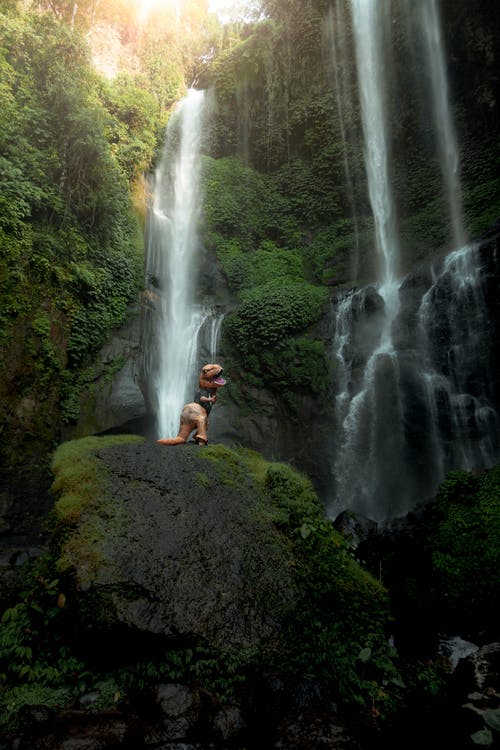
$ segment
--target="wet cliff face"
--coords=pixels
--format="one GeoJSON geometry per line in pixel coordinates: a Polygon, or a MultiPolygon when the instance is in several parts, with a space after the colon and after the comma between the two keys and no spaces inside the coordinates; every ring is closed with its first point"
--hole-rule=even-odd
{"type": "Polygon", "coordinates": [[[500,319],[496,291],[500,270],[498,264],[499,235],[494,234],[469,252],[453,254],[409,274],[399,287],[400,310],[393,327],[395,365],[381,359],[368,386],[365,381],[367,365],[376,347],[383,324],[384,302],[374,287],[369,287],[340,296],[316,333],[324,337],[331,359],[331,391],[321,399],[305,393],[290,411],[279,394],[240,383],[237,402],[232,399],[231,392],[223,393],[211,418],[210,439],[230,444],[244,443],[268,456],[292,461],[311,476],[330,514],[335,515],[347,508],[379,521],[404,514],[416,505],[429,500],[449,469],[457,468],[474,469],[493,465],[498,458],[500,430],[500,386],[496,363],[500,354],[500,319]],[[344,406],[349,398],[356,406],[348,412],[344,406]]]}
{"type": "MultiPolygon", "coordinates": [[[[229,419],[252,444],[266,442],[281,456],[296,459],[314,475],[332,514],[349,505],[378,519],[406,512],[414,503],[428,499],[445,472],[453,466],[473,467],[491,463],[498,454],[497,385],[492,369],[497,353],[497,312],[492,310],[491,279],[497,277],[493,249],[484,247],[471,276],[480,275],[479,291],[462,292],[456,271],[461,262],[444,256],[461,245],[466,232],[458,231],[462,201],[466,230],[475,238],[495,223],[499,208],[500,185],[490,157],[497,144],[495,66],[498,59],[498,11],[468,5],[391,3],[369,28],[379,44],[377,91],[383,105],[384,157],[387,163],[388,220],[393,230],[389,251],[398,250],[389,267],[379,248],[384,221],[379,221],[369,196],[370,170],[364,160],[370,142],[359,94],[363,49],[369,54],[370,39],[359,34],[347,4],[333,2],[307,2],[298,14],[296,5],[272,4],[275,24],[268,24],[213,67],[212,80],[216,105],[211,147],[216,157],[237,155],[255,171],[266,172],[296,221],[305,274],[331,289],[332,320],[306,334],[323,342],[329,357],[331,388],[321,396],[295,394],[294,409],[287,412],[282,392],[263,381],[258,394],[240,376],[239,413],[233,412],[229,419]],[[389,304],[382,288],[387,276],[397,280],[398,315],[388,324],[389,304]],[[443,18],[439,43],[428,31],[438,28],[420,11],[424,4],[428,11],[436,7],[443,18]],[[451,168],[462,157],[463,196],[457,201],[457,169],[451,168]],[[449,94],[445,128],[437,104],[449,94]],[[384,339],[386,352],[376,350],[384,339]],[[448,154],[453,135],[453,158],[448,154]]],[[[231,227],[226,231],[238,249],[238,229],[231,227]]],[[[252,247],[233,257],[243,266],[252,247]]],[[[256,357],[262,363],[271,360],[264,348],[256,357]]],[[[288,238],[277,236],[278,248],[288,248],[288,238]]],[[[224,236],[219,242],[225,259],[224,236]]]]}

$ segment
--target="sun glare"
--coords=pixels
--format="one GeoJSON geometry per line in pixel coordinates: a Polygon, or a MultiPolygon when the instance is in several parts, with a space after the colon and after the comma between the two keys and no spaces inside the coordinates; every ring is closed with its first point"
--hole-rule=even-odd
{"type": "Polygon", "coordinates": [[[138,9],[138,21],[141,23],[145,23],[152,11],[159,10],[174,10],[178,21],[180,19],[181,7],[181,0],[139,0],[138,9]]]}
{"type": "MultiPolygon", "coordinates": [[[[180,20],[185,0],[136,0],[138,9],[137,16],[139,23],[145,23],[153,11],[174,11],[178,22],[180,20]]],[[[210,13],[215,13],[223,24],[229,21],[236,15],[240,15],[241,13],[255,5],[255,0],[222,0],[208,0],[208,9],[210,13]]]]}

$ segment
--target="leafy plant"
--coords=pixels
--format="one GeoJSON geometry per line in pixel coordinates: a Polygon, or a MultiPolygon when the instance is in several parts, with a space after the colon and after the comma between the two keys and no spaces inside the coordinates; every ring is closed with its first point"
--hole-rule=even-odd
{"type": "Polygon", "coordinates": [[[430,526],[429,541],[432,552],[432,597],[441,626],[446,630],[454,621],[463,621],[467,628],[477,623],[476,627],[482,628],[488,620],[488,614],[499,602],[497,575],[500,563],[500,467],[495,467],[478,476],[464,471],[452,471],[439,489],[430,526]]]}

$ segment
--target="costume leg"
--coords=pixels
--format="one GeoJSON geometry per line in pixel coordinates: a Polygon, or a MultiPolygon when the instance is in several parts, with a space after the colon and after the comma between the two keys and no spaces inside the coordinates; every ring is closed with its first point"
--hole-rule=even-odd
{"type": "Polygon", "coordinates": [[[194,440],[199,444],[208,444],[207,430],[208,424],[208,419],[206,415],[199,415],[196,419],[196,424],[197,430],[194,436],[194,440]]]}
{"type": "Polygon", "coordinates": [[[157,440],[157,443],[165,445],[174,445],[186,443],[187,440],[191,432],[195,429],[197,425],[196,423],[197,411],[193,411],[192,404],[188,404],[184,408],[181,413],[179,431],[177,437],[173,438],[165,438],[157,440]]]}

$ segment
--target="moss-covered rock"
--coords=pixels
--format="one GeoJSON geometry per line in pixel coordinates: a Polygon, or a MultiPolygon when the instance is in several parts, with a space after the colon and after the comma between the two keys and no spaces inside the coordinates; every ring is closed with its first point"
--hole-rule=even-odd
{"type": "MultiPolygon", "coordinates": [[[[139,442],[113,444],[117,438],[77,440],[59,447],[54,460],[57,533],[61,545],[56,559],[60,574],[73,574],[76,588],[68,597],[75,602],[84,639],[91,631],[93,646],[105,636],[111,651],[125,639],[156,638],[157,657],[162,654],[160,666],[167,670],[173,650],[180,665],[191,675],[205,672],[202,681],[238,674],[243,681],[251,670],[276,671],[301,680],[306,674],[337,691],[340,700],[366,706],[375,699],[383,712],[394,702],[398,681],[386,638],[387,600],[385,589],[352,559],[343,541],[323,515],[322,508],[309,480],[286,465],[268,463],[257,453],[217,445],[202,449],[194,445],[171,448],[139,442]],[[204,669],[195,666],[202,649],[204,669]],[[206,653],[210,653],[211,667],[206,667],[206,653]],[[114,644],[109,632],[120,634],[114,644]],[[382,691],[381,682],[392,685],[382,691]]],[[[114,660],[126,661],[125,653],[114,653],[114,660]]]]}

